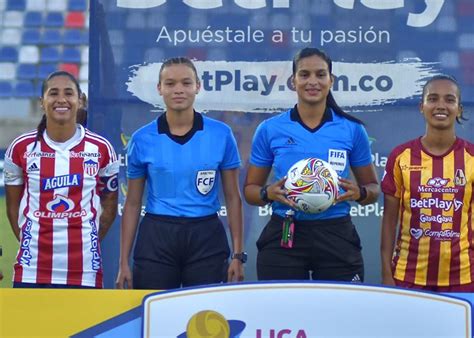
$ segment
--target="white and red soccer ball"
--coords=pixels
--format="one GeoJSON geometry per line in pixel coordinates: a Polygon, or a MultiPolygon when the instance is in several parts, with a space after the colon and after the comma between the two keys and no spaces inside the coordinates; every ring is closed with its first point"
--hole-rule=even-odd
{"type": "Polygon", "coordinates": [[[339,186],[338,183],[338,175],[331,165],[325,161],[317,158],[309,158],[298,161],[290,168],[287,174],[287,179],[284,185],[288,192],[287,197],[295,202],[299,210],[308,213],[319,213],[328,209],[334,202],[338,195],[339,186]]]}

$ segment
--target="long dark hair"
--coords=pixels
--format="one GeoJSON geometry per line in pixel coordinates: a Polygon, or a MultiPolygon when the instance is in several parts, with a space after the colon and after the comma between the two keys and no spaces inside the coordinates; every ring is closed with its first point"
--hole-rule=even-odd
{"type": "Polygon", "coordinates": [[[440,80],[446,80],[451,82],[456,86],[458,93],[459,101],[459,105],[461,112],[460,118],[456,116],[456,121],[458,124],[462,124],[461,120],[465,120],[464,121],[468,120],[468,119],[464,117],[463,111],[462,107],[463,107],[461,100],[461,92],[460,87],[455,77],[447,74],[440,74],[434,76],[427,80],[423,87],[421,100],[424,101],[426,94],[426,90],[428,85],[435,81],[440,80]]]}
{"type": "Polygon", "coordinates": [[[189,58],[185,57],[174,57],[168,59],[163,62],[160,68],[159,75],[159,83],[161,83],[161,75],[163,70],[167,67],[173,65],[179,64],[183,64],[187,66],[192,69],[195,75],[195,79],[197,83],[200,83],[199,77],[198,77],[196,68],[195,67],[193,63],[189,58]]]}
{"type": "MultiPolygon", "coordinates": [[[[47,78],[43,80],[41,90],[41,98],[44,98],[44,95],[48,88],[48,82],[53,78],[60,76],[64,76],[69,78],[75,85],[77,89],[80,98],[82,94],[79,83],[75,77],[70,73],[66,71],[56,71],[47,76],[47,78]]],[[[35,148],[37,143],[41,138],[45,129],[46,129],[47,121],[46,114],[43,114],[42,118],[37,126],[37,131],[36,140],[33,148],[35,148]]]]}
{"type": "MultiPolygon", "coordinates": [[[[296,74],[298,64],[301,59],[313,56],[317,56],[324,60],[327,63],[330,74],[332,75],[332,61],[328,55],[323,51],[317,48],[308,47],[304,48],[297,52],[293,59],[292,70],[293,76],[297,75],[296,74]]],[[[358,123],[364,125],[364,123],[359,119],[343,111],[341,107],[337,103],[335,100],[331,90],[330,89],[326,102],[327,106],[333,109],[336,114],[344,117],[350,120],[358,123]]]]}

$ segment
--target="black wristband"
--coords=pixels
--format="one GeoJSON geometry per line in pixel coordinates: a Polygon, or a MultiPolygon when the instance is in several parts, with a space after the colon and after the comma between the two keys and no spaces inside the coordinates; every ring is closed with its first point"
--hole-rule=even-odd
{"type": "Polygon", "coordinates": [[[366,199],[367,197],[367,190],[365,186],[359,185],[360,195],[360,197],[356,200],[355,201],[359,203],[366,199]]]}
{"type": "Polygon", "coordinates": [[[269,185],[264,185],[260,190],[260,199],[267,204],[272,202],[272,200],[268,198],[268,193],[267,189],[269,185]]]}

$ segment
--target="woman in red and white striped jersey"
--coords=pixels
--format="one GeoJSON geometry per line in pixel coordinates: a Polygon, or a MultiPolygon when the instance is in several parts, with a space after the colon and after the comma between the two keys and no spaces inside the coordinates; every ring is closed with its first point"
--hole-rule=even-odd
{"type": "Polygon", "coordinates": [[[37,129],[21,135],[14,140],[6,151],[4,168],[7,214],[14,233],[19,240],[20,244],[14,267],[13,287],[43,287],[102,288],[103,280],[100,240],[105,234],[115,218],[117,209],[117,176],[119,165],[115,151],[107,140],[76,123],[77,113],[82,104],[80,87],[77,81],[70,73],[59,71],[51,74],[43,83],[40,101],[44,114],[37,129]]]}

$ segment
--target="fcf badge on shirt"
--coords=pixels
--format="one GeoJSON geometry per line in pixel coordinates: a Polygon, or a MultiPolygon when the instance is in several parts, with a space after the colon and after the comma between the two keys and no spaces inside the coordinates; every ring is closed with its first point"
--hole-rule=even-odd
{"type": "Polygon", "coordinates": [[[334,170],[342,172],[345,168],[347,163],[347,151],[345,150],[333,149],[329,149],[328,154],[328,163],[332,166],[334,170]]]}
{"type": "Polygon", "coordinates": [[[199,192],[204,195],[208,194],[212,189],[214,185],[216,176],[216,171],[214,170],[206,170],[202,171],[198,171],[196,178],[196,186],[199,192]]]}

